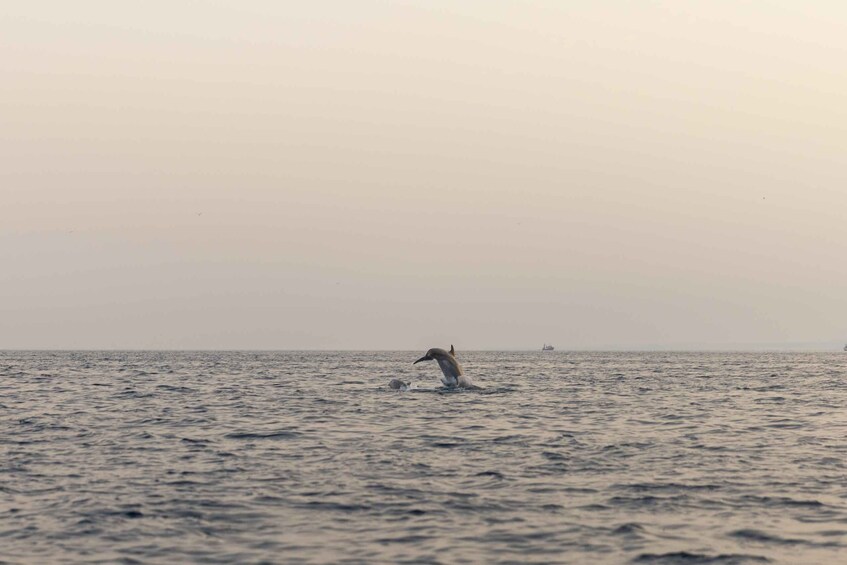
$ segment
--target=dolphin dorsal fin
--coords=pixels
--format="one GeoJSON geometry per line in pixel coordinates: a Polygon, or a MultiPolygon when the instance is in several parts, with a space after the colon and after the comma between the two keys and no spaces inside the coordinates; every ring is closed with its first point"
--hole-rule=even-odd
{"type": "Polygon", "coordinates": [[[451,344],[450,354],[455,357],[455,351],[453,345],[451,344]]]}

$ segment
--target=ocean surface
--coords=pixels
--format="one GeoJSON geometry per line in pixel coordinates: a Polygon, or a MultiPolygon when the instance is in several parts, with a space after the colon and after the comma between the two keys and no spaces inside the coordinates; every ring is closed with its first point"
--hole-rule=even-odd
{"type": "Polygon", "coordinates": [[[421,352],[0,352],[0,563],[445,563],[830,564],[847,562],[847,353],[658,353],[458,352],[459,360],[482,391],[444,391],[435,362],[411,365],[421,352]],[[387,387],[391,378],[411,379],[417,388],[399,393],[387,387]]]}

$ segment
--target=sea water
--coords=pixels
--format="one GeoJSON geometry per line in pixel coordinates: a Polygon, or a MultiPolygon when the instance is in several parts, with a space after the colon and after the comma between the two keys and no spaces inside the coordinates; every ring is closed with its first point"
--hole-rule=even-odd
{"type": "Polygon", "coordinates": [[[847,563],[847,353],[657,353],[457,352],[466,372],[484,391],[444,391],[436,363],[412,364],[423,352],[0,352],[0,563],[507,563],[847,563]],[[413,381],[414,389],[398,393],[387,386],[392,377],[413,381]]]}

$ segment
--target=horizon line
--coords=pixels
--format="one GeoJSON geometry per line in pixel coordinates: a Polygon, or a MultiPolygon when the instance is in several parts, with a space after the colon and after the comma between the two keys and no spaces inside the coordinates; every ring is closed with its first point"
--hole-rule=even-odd
{"type": "MultiPolygon", "coordinates": [[[[36,347],[8,348],[0,347],[0,352],[396,352],[419,351],[420,348],[257,348],[112,348],[70,348],[36,347]]],[[[599,353],[610,352],[680,352],[792,352],[821,352],[842,351],[841,346],[835,345],[828,347],[822,345],[810,346],[790,345],[782,346],[768,345],[754,346],[732,347],[687,347],[683,346],[653,347],[608,347],[586,348],[556,348],[552,353],[570,352],[574,353],[595,352],[599,353]]],[[[511,348],[471,348],[458,350],[469,352],[542,352],[541,348],[511,348]]]]}

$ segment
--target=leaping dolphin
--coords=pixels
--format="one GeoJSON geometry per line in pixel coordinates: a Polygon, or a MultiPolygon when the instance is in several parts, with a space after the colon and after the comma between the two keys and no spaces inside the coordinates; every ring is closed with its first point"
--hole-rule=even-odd
{"type": "Polygon", "coordinates": [[[416,364],[422,361],[436,360],[443,374],[441,381],[447,388],[477,388],[468,377],[464,376],[462,368],[455,356],[455,351],[452,344],[449,352],[439,348],[433,348],[428,350],[424,356],[413,363],[416,364]]]}

